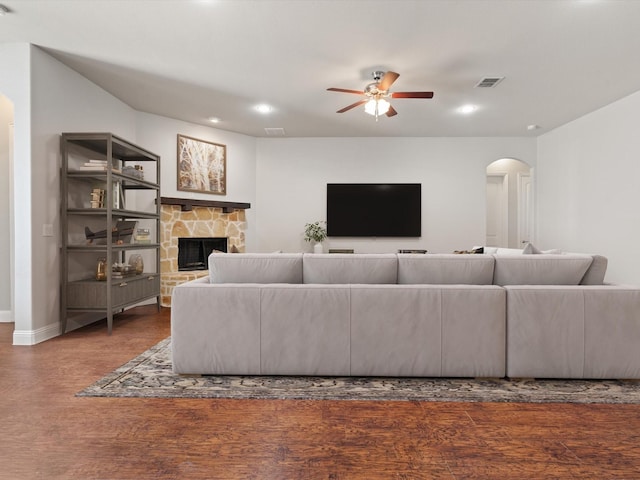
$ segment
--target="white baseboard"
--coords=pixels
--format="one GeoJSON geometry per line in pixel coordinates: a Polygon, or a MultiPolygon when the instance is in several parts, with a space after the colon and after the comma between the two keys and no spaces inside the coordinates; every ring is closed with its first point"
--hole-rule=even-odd
{"type": "Polygon", "coordinates": [[[10,323],[14,322],[12,311],[8,310],[4,310],[6,311],[0,311],[0,323],[10,323]]]}
{"type": "MultiPolygon", "coordinates": [[[[60,323],[54,323],[35,330],[15,330],[13,336],[13,345],[22,346],[34,345],[58,336],[61,334],[61,327],[60,323]]],[[[68,321],[66,331],[69,332],[83,327],[104,319],[103,314],[87,313],[79,315],[68,321]]],[[[142,302],[136,305],[144,305],[148,302],[142,302]]],[[[149,304],[155,304],[155,300],[149,302],[149,304]]]]}
{"type": "MultiPolygon", "coordinates": [[[[60,335],[61,324],[57,323],[51,323],[45,327],[39,328],[36,330],[15,330],[13,333],[13,345],[34,345],[51,339],[60,335]]],[[[98,320],[100,320],[100,317],[96,318],[95,313],[88,313],[79,315],[71,321],[67,322],[67,332],[89,325],[98,320]]]]}
{"type": "Polygon", "coordinates": [[[25,346],[34,345],[58,336],[60,333],[60,323],[54,323],[35,330],[14,330],[13,337],[13,345],[20,346],[25,346]]]}

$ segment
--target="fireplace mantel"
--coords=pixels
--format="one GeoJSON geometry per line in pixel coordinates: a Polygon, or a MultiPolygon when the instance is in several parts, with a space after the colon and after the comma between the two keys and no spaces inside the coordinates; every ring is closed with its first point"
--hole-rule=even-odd
{"type": "Polygon", "coordinates": [[[250,203],[231,202],[211,200],[189,199],[183,198],[161,197],[161,204],[168,205],[179,205],[182,211],[191,211],[193,206],[222,208],[223,213],[231,213],[235,210],[244,210],[250,208],[250,203]]]}

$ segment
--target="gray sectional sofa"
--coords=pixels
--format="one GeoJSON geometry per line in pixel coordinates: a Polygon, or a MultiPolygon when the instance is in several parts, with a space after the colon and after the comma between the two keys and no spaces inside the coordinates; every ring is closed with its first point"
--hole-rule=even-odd
{"type": "Polygon", "coordinates": [[[174,372],[186,374],[380,376],[461,377],[631,378],[640,377],[640,288],[604,284],[607,259],[598,255],[562,254],[510,255],[498,253],[481,255],[429,254],[212,254],[209,258],[209,276],[175,287],[172,298],[172,348],[174,372]]]}

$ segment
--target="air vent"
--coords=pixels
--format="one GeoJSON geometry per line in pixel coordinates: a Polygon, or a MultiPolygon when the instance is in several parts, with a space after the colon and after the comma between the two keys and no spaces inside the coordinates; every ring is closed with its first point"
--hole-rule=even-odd
{"type": "Polygon", "coordinates": [[[484,77],[474,86],[477,88],[492,88],[502,81],[505,77],[484,77]]]}
{"type": "Polygon", "coordinates": [[[284,128],[278,127],[266,127],[264,129],[267,136],[285,136],[285,132],[284,128]]]}

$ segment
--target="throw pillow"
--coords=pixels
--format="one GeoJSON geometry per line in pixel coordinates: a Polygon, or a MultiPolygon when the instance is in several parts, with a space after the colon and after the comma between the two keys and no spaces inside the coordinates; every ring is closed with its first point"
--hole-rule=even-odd
{"type": "Polygon", "coordinates": [[[562,254],[562,250],[558,249],[542,250],[539,249],[529,242],[525,247],[522,252],[524,254],[562,254]]]}
{"type": "Polygon", "coordinates": [[[473,249],[471,250],[456,250],[452,253],[457,254],[481,254],[485,253],[484,248],[485,247],[473,247],[473,249]]]}
{"type": "Polygon", "coordinates": [[[527,243],[522,252],[522,254],[542,254],[543,252],[537,248],[531,243],[527,243]]]}

